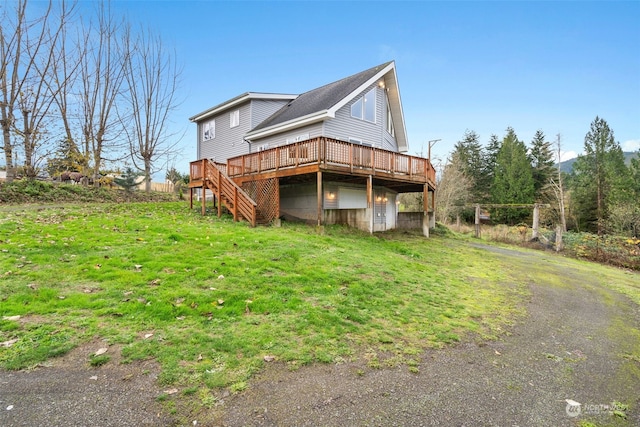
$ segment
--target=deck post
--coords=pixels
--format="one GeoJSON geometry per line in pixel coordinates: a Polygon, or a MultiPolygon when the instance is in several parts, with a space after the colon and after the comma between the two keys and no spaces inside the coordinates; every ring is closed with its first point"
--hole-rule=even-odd
{"type": "Polygon", "coordinates": [[[317,174],[317,223],[318,227],[323,226],[323,200],[322,177],[322,171],[318,171],[317,174]]]}
{"type": "Polygon", "coordinates": [[[238,192],[237,187],[234,186],[233,199],[233,215],[234,221],[238,222],[238,192]]]}
{"type": "Polygon", "coordinates": [[[280,198],[279,183],[280,179],[279,178],[275,178],[275,186],[276,210],[276,218],[275,218],[278,224],[280,224],[280,219],[279,221],[280,215],[280,198]]]}
{"type": "Polygon", "coordinates": [[[191,187],[189,188],[190,192],[190,210],[193,209],[193,187],[191,187]]]}
{"type": "Polygon", "coordinates": [[[206,186],[204,180],[202,184],[201,204],[201,214],[204,216],[206,212],[206,186]]]}
{"type": "Polygon", "coordinates": [[[371,150],[371,154],[370,158],[371,160],[371,164],[372,174],[376,175],[375,174],[375,155],[376,151],[375,147],[372,147],[371,150]]]}
{"type": "Polygon", "coordinates": [[[429,230],[429,211],[428,207],[429,203],[429,189],[428,184],[425,183],[423,187],[423,213],[422,224],[423,234],[426,238],[430,237],[429,230]]]}
{"type": "Polygon", "coordinates": [[[217,171],[218,178],[217,187],[217,195],[216,193],[217,201],[217,213],[218,217],[221,217],[222,213],[221,191],[221,183],[222,185],[221,178],[221,172],[218,168],[217,171]]]}
{"type": "Polygon", "coordinates": [[[431,193],[431,203],[432,217],[430,223],[431,228],[435,228],[436,216],[435,217],[436,212],[435,211],[436,195],[435,188],[431,193]]]}
{"type": "Polygon", "coordinates": [[[374,230],[374,215],[373,196],[373,176],[369,175],[367,179],[367,210],[369,213],[369,231],[371,235],[374,230]]]}

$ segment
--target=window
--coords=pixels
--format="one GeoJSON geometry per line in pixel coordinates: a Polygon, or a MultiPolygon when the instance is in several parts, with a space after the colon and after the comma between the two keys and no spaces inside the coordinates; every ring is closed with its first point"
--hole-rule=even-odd
{"type": "Polygon", "coordinates": [[[375,88],[370,91],[364,96],[364,120],[375,123],[376,119],[376,90],[375,88]]]}
{"type": "Polygon", "coordinates": [[[207,141],[215,138],[215,120],[211,120],[207,122],[205,122],[202,126],[202,139],[203,141],[207,141]]]}
{"type": "Polygon", "coordinates": [[[389,103],[387,98],[387,118],[386,129],[388,133],[395,137],[395,131],[393,123],[393,120],[389,103]]]}
{"type": "Polygon", "coordinates": [[[231,128],[239,126],[239,110],[235,110],[230,113],[230,126],[231,128]]]}
{"type": "Polygon", "coordinates": [[[368,121],[374,123],[376,122],[376,88],[373,88],[362,97],[358,99],[352,104],[351,109],[351,116],[358,119],[368,121]]]}
{"type": "Polygon", "coordinates": [[[351,110],[351,115],[352,117],[357,118],[361,120],[363,119],[363,98],[360,98],[352,105],[351,110]]]}

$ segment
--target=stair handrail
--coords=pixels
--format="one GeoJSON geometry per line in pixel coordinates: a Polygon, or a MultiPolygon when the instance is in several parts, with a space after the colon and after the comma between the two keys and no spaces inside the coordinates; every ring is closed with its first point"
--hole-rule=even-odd
{"type": "Polygon", "coordinates": [[[228,176],[218,165],[209,158],[205,163],[204,179],[212,181],[219,189],[221,193],[221,197],[234,201],[234,209],[239,212],[250,222],[252,226],[256,225],[256,216],[257,203],[239,186],[232,180],[228,176]],[[225,181],[225,186],[218,180],[214,179],[214,173],[216,174],[225,181]],[[225,189],[229,184],[233,190],[230,192],[225,189]]]}

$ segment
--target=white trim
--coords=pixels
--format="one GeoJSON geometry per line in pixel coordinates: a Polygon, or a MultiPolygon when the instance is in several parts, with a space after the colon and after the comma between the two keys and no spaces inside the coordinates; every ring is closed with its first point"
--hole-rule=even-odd
{"type": "Polygon", "coordinates": [[[392,62],[385,67],[348,95],[330,109],[329,108],[329,112],[335,116],[336,111],[337,111],[352,100],[362,92],[382,77],[391,70],[395,69],[395,64],[396,63],[392,62]]]}
{"type": "Polygon", "coordinates": [[[190,122],[197,122],[243,103],[250,100],[255,99],[291,100],[295,99],[299,95],[285,94],[280,94],[260,93],[248,92],[243,94],[224,103],[202,112],[189,118],[190,122]]]}
{"type": "Polygon", "coordinates": [[[245,135],[245,139],[253,139],[262,138],[288,130],[303,126],[304,125],[315,123],[334,116],[330,114],[328,110],[322,110],[324,111],[317,112],[282,123],[253,132],[250,132],[245,135]]]}

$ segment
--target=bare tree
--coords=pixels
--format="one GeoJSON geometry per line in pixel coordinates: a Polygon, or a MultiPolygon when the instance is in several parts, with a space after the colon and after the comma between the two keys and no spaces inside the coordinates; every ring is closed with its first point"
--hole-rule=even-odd
{"type": "MultiPolygon", "coordinates": [[[[28,22],[26,14],[27,0],[19,0],[15,5],[14,10],[3,9],[2,18],[2,26],[0,26],[0,123],[3,135],[3,148],[7,170],[7,182],[11,182],[15,177],[14,145],[11,139],[11,134],[16,122],[15,114],[23,87],[27,79],[31,75],[34,64],[34,59],[29,57],[27,50],[29,41],[27,35],[38,22],[28,22]]],[[[50,2],[42,19],[46,20],[51,8],[50,2]]],[[[37,40],[33,42],[36,46],[40,44],[37,40]]],[[[37,49],[32,47],[32,51],[37,49]]]]}
{"type": "Polygon", "coordinates": [[[472,181],[464,172],[464,163],[458,153],[454,152],[443,168],[440,179],[437,186],[438,189],[436,201],[436,214],[440,222],[446,224],[450,218],[459,213],[470,200],[472,187],[472,181]]]}
{"type": "Polygon", "coordinates": [[[122,22],[116,21],[111,12],[109,4],[100,3],[97,15],[97,22],[84,29],[80,45],[87,49],[81,53],[79,69],[81,84],[79,89],[81,102],[81,114],[82,152],[90,162],[90,172],[97,186],[100,169],[107,151],[113,152],[117,151],[119,147],[117,139],[122,131],[121,124],[116,111],[116,104],[121,94],[125,75],[123,64],[127,62],[126,53],[119,42],[120,32],[123,26],[122,22]]]}
{"type": "Polygon", "coordinates": [[[61,19],[67,18],[64,24],[60,26],[60,32],[54,44],[55,58],[46,72],[41,73],[43,81],[46,83],[53,101],[57,109],[57,116],[64,132],[65,140],[61,142],[62,146],[69,147],[73,152],[79,154],[75,156],[79,162],[83,172],[87,173],[87,157],[81,154],[81,147],[79,143],[79,133],[76,125],[80,122],[77,114],[79,109],[77,103],[72,101],[76,98],[74,91],[78,82],[79,68],[87,49],[82,36],[78,41],[69,31],[68,27],[73,7],[67,9],[66,4],[62,1],[60,15],[61,19]]]}
{"type": "Polygon", "coordinates": [[[165,163],[154,170],[155,163],[162,158],[168,159],[170,155],[175,154],[175,148],[179,140],[176,133],[172,133],[168,130],[170,115],[178,106],[176,95],[178,89],[180,72],[177,66],[175,52],[167,51],[160,37],[148,31],[141,31],[134,40],[130,28],[125,32],[124,43],[127,54],[124,66],[127,92],[128,112],[122,117],[123,123],[131,123],[124,127],[129,144],[131,160],[136,168],[144,172],[145,190],[149,194],[151,186],[151,175],[158,170],[165,169],[165,163]]]}
{"type": "Polygon", "coordinates": [[[561,226],[562,228],[562,232],[566,232],[567,230],[565,208],[565,198],[563,184],[562,180],[561,163],[561,149],[560,134],[557,134],[557,154],[558,158],[557,171],[557,181],[551,177],[551,186],[554,192],[558,205],[561,226]]]}
{"type": "Polygon", "coordinates": [[[31,75],[26,76],[18,101],[18,106],[22,115],[22,126],[18,126],[19,120],[15,124],[16,133],[23,139],[24,161],[24,173],[28,176],[35,176],[38,151],[47,140],[47,131],[52,120],[50,113],[55,106],[54,99],[56,92],[52,91],[47,78],[60,56],[57,48],[58,40],[62,36],[69,16],[74,7],[68,9],[63,0],[54,11],[50,4],[46,14],[41,18],[36,32],[26,34],[25,54],[30,62],[31,75]]]}

